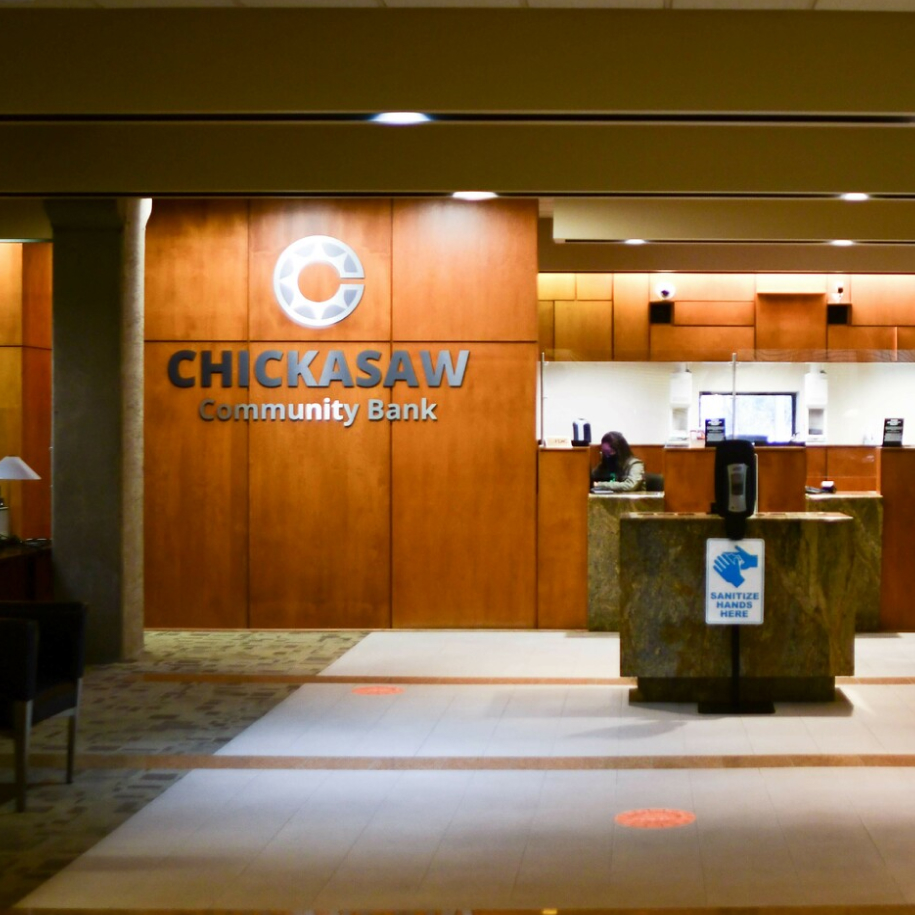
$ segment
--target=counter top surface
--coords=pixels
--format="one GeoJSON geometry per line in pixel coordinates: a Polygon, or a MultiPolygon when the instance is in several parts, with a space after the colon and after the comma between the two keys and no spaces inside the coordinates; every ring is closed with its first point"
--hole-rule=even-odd
{"type": "Polygon", "coordinates": [[[832,493],[806,493],[806,499],[814,501],[824,501],[846,499],[883,499],[882,494],[877,491],[839,491],[832,493]]]}
{"type": "MultiPolygon", "coordinates": [[[[840,512],[792,512],[788,513],[760,513],[749,518],[748,522],[773,522],[788,521],[827,522],[852,521],[851,517],[840,512]]],[[[643,512],[626,514],[621,517],[628,521],[655,521],[662,520],[694,522],[704,520],[718,523],[722,521],[721,516],[701,513],[643,512]]]]}

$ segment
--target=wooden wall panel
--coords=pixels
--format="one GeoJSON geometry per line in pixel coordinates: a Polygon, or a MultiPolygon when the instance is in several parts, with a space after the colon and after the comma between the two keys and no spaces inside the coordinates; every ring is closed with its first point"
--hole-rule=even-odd
{"type": "Polygon", "coordinates": [[[553,353],[555,337],[554,332],[554,320],[555,308],[553,300],[547,301],[538,301],[538,353],[546,353],[548,359],[553,359],[553,353]]]}
{"type": "Polygon", "coordinates": [[[40,476],[40,480],[24,483],[21,488],[22,508],[21,522],[16,533],[22,538],[51,538],[51,408],[52,404],[51,377],[51,350],[26,346],[22,351],[22,444],[21,457],[40,476]]]}
{"type": "Polygon", "coordinates": [[[740,360],[752,359],[754,344],[754,328],[736,327],[680,327],[672,325],[651,325],[651,340],[650,359],[660,361],[728,361],[736,351],[740,360]]]}
{"type": "MultiPolygon", "coordinates": [[[[424,396],[438,404],[436,422],[394,422],[392,468],[393,625],[399,627],[534,627],[536,596],[536,476],[537,446],[534,425],[535,408],[536,344],[474,344],[463,387],[394,391],[393,401],[414,401],[424,396]]],[[[413,355],[423,346],[416,344],[407,348],[413,355]]]]}
{"type": "MultiPolygon", "coordinates": [[[[534,200],[502,200],[475,205],[453,200],[395,201],[393,227],[393,296],[396,304],[393,320],[393,339],[405,341],[537,341],[537,204],[534,200]]],[[[556,297],[540,295],[540,300],[556,297]]]]}
{"type": "Polygon", "coordinates": [[[878,483],[877,448],[870,446],[829,446],[825,448],[826,456],[826,473],[824,479],[833,480],[840,491],[875,490],[878,483]]]}
{"type": "MultiPolygon", "coordinates": [[[[613,300],[613,283],[614,275],[610,273],[583,273],[576,275],[576,289],[575,298],[579,300],[613,300]]],[[[564,296],[556,298],[570,298],[564,296]]]]}
{"type": "Polygon", "coordinates": [[[247,202],[242,200],[155,200],[146,233],[145,334],[147,340],[209,340],[239,341],[247,338],[247,202]]]}
{"type": "Polygon", "coordinates": [[[612,301],[587,300],[556,301],[554,313],[554,346],[559,358],[579,361],[608,361],[612,359],[613,315],[613,305],[612,301]]]}
{"type": "Polygon", "coordinates": [[[805,485],[810,486],[819,487],[823,480],[828,479],[827,468],[827,446],[806,446],[807,481],[805,485]]]}
{"type": "MultiPolygon", "coordinates": [[[[301,340],[314,342],[332,340],[363,341],[389,340],[391,330],[391,202],[387,200],[313,200],[252,200],[250,207],[250,336],[252,340],[301,340]],[[310,329],[293,322],[280,308],[273,293],[273,273],[278,257],[293,242],[308,235],[327,235],[345,242],[357,253],[365,273],[364,292],[358,307],[344,320],[325,329],[310,329]]],[[[315,279],[302,271],[300,287],[315,279]]],[[[332,294],[332,289],[324,288],[326,299],[332,294]]],[[[321,268],[311,268],[311,274],[319,273],[321,268]]],[[[335,289],[339,278],[330,285],[335,289]]]]}
{"type": "Polygon", "coordinates": [[[22,344],[22,243],[0,242],[0,346],[13,346],[22,344]]]}
{"type": "Polygon", "coordinates": [[[776,274],[757,274],[756,279],[756,291],[758,295],[775,294],[824,294],[828,291],[826,276],[821,274],[780,273],[776,274]]]}
{"type": "Polygon", "coordinates": [[[571,300],[576,298],[576,273],[539,273],[537,279],[537,297],[541,300],[571,300]]]}
{"type": "Polygon", "coordinates": [[[911,485],[915,476],[915,448],[883,448],[879,453],[880,476],[880,490],[883,496],[883,539],[880,628],[884,630],[909,632],[915,630],[915,602],[911,599],[915,592],[915,564],[912,560],[912,519],[915,515],[915,488],[911,485]]]}
{"type": "Polygon", "coordinates": [[[867,361],[890,361],[895,358],[896,348],[896,327],[872,327],[844,325],[829,325],[827,329],[827,343],[830,360],[844,362],[867,361]]]}
{"type": "MultiPolygon", "coordinates": [[[[248,431],[245,422],[205,422],[198,414],[198,406],[205,397],[224,403],[248,401],[248,391],[240,388],[173,388],[166,375],[167,358],[179,347],[171,343],[147,343],[145,350],[146,372],[145,422],[148,433],[145,443],[145,551],[146,627],[247,627],[248,581],[248,431]]],[[[198,342],[198,348],[239,350],[238,346],[214,342],[198,342]]]]}
{"type": "MultiPolygon", "coordinates": [[[[325,397],[360,406],[355,422],[348,428],[333,421],[262,421],[250,424],[250,485],[251,627],[307,628],[314,627],[375,628],[390,627],[390,429],[386,421],[369,421],[367,401],[371,398],[388,401],[386,388],[252,388],[251,403],[323,402],[325,397]]],[[[348,343],[335,345],[354,367],[357,353],[368,345],[348,343]]],[[[391,344],[374,342],[369,345],[389,357],[391,344]]],[[[252,360],[269,345],[252,346],[252,360]]]]}
{"type": "Polygon", "coordinates": [[[679,325],[718,326],[753,326],[755,321],[755,300],[745,301],[683,301],[678,298],[674,306],[674,324],[679,325]]]}
{"type": "Polygon", "coordinates": [[[915,325],[915,275],[853,274],[850,279],[850,294],[852,322],[856,325],[915,325]]]}
{"type": "MultiPolygon", "coordinates": [[[[681,300],[694,301],[753,301],[756,293],[756,276],[752,274],[722,273],[678,273],[671,276],[676,289],[675,299],[679,305],[681,300]]],[[[653,279],[653,286],[657,281],[653,279]]]]}
{"type": "Polygon", "coordinates": [[[758,360],[816,360],[824,358],[826,349],[826,295],[759,295],[757,299],[756,344],[758,360]]]}
{"type": "Polygon", "coordinates": [[[588,575],[587,563],[588,527],[589,451],[585,449],[542,449],[538,453],[537,586],[537,627],[543,629],[587,629],[588,575]]]}
{"type": "Polygon", "coordinates": [[[897,360],[909,362],[915,361],[915,327],[903,327],[901,326],[897,328],[897,360]]]}
{"type": "Polygon", "coordinates": [[[665,456],[665,512],[697,512],[707,514],[711,505],[714,501],[714,472],[715,450],[711,448],[686,448],[682,449],[668,449],[665,456]]]}
{"type": "Polygon", "coordinates": [[[643,461],[646,473],[664,474],[665,470],[665,458],[666,450],[664,446],[656,445],[638,445],[632,447],[633,453],[643,461]]]}
{"type": "Polygon", "coordinates": [[[770,448],[763,447],[756,450],[758,475],[757,494],[757,512],[806,512],[805,490],[807,473],[806,449],[800,447],[770,448]]]}
{"type": "MultiPolygon", "coordinates": [[[[22,445],[22,348],[17,346],[0,346],[0,457],[7,455],[21,455],[22,445]]],[[[9,509],[10,532],[17,535],[22,518],[22,489],[24,482],[2,480],[0,484],[0,494],[9,509]]]]}
{"type": "Polygon", "coordinates": [[[627,274],[615,274],[614,283],[614,314],[613,343],[614,359],[620,361],[639,361],[649,359],[649,315],[648,310],[649,288],[649,274],[627,274]]]}
{"type": "Polygon", "coordinates": [[[22,337],[24,346],[51,349],[52,311],[52,270],[53,248],[52,243],[30,243],[23,246],[22,268],[23,274],[22,313],[22,337]]]}

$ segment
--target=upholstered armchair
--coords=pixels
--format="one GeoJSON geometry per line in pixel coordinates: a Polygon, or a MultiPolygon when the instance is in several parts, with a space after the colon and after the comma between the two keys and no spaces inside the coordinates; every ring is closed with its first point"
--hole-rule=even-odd
{"type": "Polygon", "coordinates": [[[85,654],[86,606],[76,602],[0,602],[0,736],[14,739],[15,749],[16,810],[25,811],[30,737],[32,726],[61,713],[69,714],[67,757],[67,783],[73,781],[77,721],[85,654]]]}

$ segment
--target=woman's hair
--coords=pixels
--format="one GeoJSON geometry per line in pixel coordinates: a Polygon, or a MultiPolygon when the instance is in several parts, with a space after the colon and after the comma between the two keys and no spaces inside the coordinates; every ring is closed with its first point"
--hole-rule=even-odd
{"type": "Polygon", "coordinates": [[[605,434],[602,438],[601,443],[609,442],[618,456],[619,463],[623,464],[629,460],[632,456],[632,451],[625,437],[619,431],[612,431],[605,434]]]}

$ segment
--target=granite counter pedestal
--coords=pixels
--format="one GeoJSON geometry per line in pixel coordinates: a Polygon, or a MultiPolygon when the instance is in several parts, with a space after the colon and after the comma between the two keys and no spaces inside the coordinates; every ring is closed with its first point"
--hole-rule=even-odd
{"type": "MultiPolygon", "coordinates": [[[[765,611],[762,625],[740,627],[741,696],[748,701],[785,700],[833,700],[835,676],[854,674],[855,599],[851,581],[855,526],[848,516],[837,513],[777,513],[755,516],[747,521],[746,537],[765,540],[765,611]]],[[[729,698],[731,666],[731,627],[705,624],[706,540],[725,537],[724,520],[712,515],[656,514],[624,514],[620,520],[621,674],[638,678],[638,697],[647,701],[722,702],[729,698]]]]}
{"type": "Polygon", "coordinates": [[[657,513],[664,510],[664,494],[659,492],[635,492],[631,493],[592,493],[588,499],[588,629],[594,631],[618,631],[620,624],[620,578],[619,545],[620,517],[625,514],[647,512],[657,513]]]}
{"type": "Polygon", "coordinates": [[[851,573],[851,587],[854,591],[854,603],[856,610],[856,628],[858,632],[876,631],[880,629],[882,549],[883,533],[883,497],[876,491],[841,491],[834,493],[810,494],[806,495],[806,507],[809,512],[837,512],[850,516],[853,520],[854,542],[851,573]]]}

